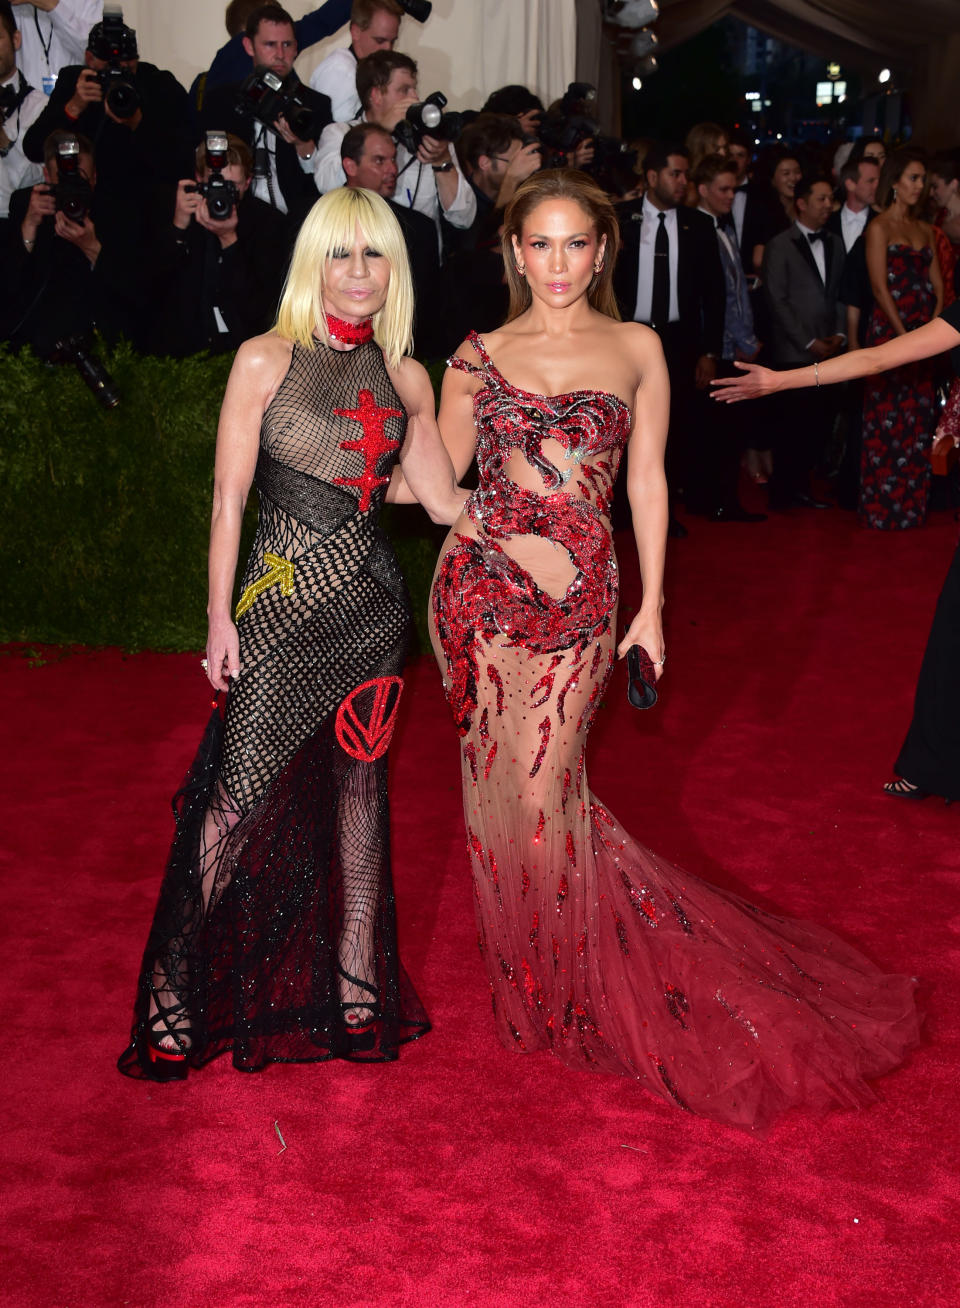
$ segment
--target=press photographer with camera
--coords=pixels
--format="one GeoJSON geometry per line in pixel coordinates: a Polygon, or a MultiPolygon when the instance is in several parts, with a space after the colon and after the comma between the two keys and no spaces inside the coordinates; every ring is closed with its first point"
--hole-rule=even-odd
{"type": "Polygon", "coordinates": [[[154,284],[150,299],[155,308],[155,334],[150,345],[154,352],[180,358],[204,350],[217,353],[235,349],[247,338],[269,329],[276,312],[289,252],[288,224],[282,214],[253,195],[250,189],[253,161],[248,145],[236,135],[210,130],[196,151],[196,177],[178,182],[172,217],[156,234],[151,246],[154,284]]]}
{"type": "Polygon", "coordinates": [[[481,113],[464,130],[457,147],[461,164],[477,199],[477,217],[459,248],[471,248],[497,238],[504,211],[521,183],[542,167],[542,149],[539,140],[526,137],[517,118],[505,114],[481,113]]]}
{"type": "Polygon", "coordinates": [[[84,136],[70,132],[53,132],[45,144],[44,182],[18,191],[11,198],[10,221],[19,239],[9,241],[4,261],[8,292],[5,298],[4,337],[17,345],[30,345],[40,357],[48,358],[55,354],[61,341],[99,331],[111,341],[124,335],[140,345],[141,271],[144,264],[143,247],[100,196],[93,144],[84,136]]]}
{"type": "MultiPolygon", "coordinates": [[[[461,171],[452,146],[462,127],[461,115],[443,112],[447,99],[439,92],[420,102],[418,98],[416,61],[398,52],[381,51],[360,60],[357,69],[357,89],[363,109],[360,121],[374,123],[390,132],[397,144],[398,183],[394,197],[396,204],[422,212],[436,224],[439,238],[441,217],[455,228],[469,228],[476,217],[476,196],[461,171]]],[[[349,128],[358,124],[331,123],[324,131],[318,146],[314,174],[316,189],[323,193],[343,185],[346,179],[341,162],[341,143],[349,128]]]]}
{"type": "Polygon", "coordinates": [[[11,0],[15,10],[15,18],[22,40],[17,62],[28,82],[46,95],[51,94],[60,71],[65,67],[75,65],[82,59],[90,29],[102,18],[103,0],[11,0]]]}
{"type": "Polygon", "coordinates": [[[334,122],[351,122],[358,118],[362,108],[356,89],[356,71],[359,60],[379,51],[393,51],[397,39],[403,10],[398,0],[353,0],[349,24],[350,44],[348,48],[335,49],[317,65],[310,77],[310,87],[330,97],[334,122]]]}
{"type": "Polygon", "coordinates": [[[23,135],[43,110],[47,99],[41,92],[33,88],[16,64],[16,56],[21,47],[21,35],[16,25],[10,0],[0,0],[0,249],[5,239],[10,198],[14,190],[39,182],[42,174],[39,166],[26,158],[23,152],[23,135]]]}
{"type": "Polygon", "coordinates": [[[302,84],[293,68],[298,52],[294,21],[279,4],[260,4],[248,17],[243,44],[254,68],[240,84],[218,87],[205,94],[200,119],[204,130],[228,128],[246,142],[253,152],[252,194],[298,224],[317,195],[312,180],[318,138],[331,117],[329,98],[302,84]]]}
{"type": "Polygon", "coordinates": [[[189,105],[186,93],[171,73],[140,59],[135,31],[124,24],[120,7],[106,5],[104,19],[90,30],[83,66],[67,67],[60,73],[47,106],[25,136],[25,155],[35,161],[43,160],[44,142],[53,130],[75,131],[95,142],[99,180],[103,192],[122,199],[134,189],[146,194],[157,182],[175,182],[191,166],[192,146],[189,105]]]}

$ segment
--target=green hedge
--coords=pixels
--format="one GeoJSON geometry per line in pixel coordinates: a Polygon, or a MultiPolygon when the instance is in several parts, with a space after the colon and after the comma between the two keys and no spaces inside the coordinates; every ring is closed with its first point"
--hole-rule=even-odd
{"type": "MultiPolygon", "coordinates": [[[[29,356],[0,350],[0,474],[5,494],[0,525],[0,640],[65,644],[118,645],[127,649],[194,650],[206,643],[206,560],[217,418],[232,356],[175,360],[140,357],[125,345],[99,353],[123,393],[119,407],[104,412],[72,366],[51,367],[29,356]]],[[[425,613],[429,583],[442,532],[432,528],[419,507],[389,509],[385,518],[412,591],[421,646],[426,648],[425,613]]],[[[245,557],[255,523],[255,494],[247,518],[240,559],[245,557]]]]}

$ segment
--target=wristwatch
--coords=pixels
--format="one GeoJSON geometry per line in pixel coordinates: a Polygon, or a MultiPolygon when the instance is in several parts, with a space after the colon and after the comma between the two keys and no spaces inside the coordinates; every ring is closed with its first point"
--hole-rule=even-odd
{"type": "Polygon", "coordinates": [[[432,165],[432,168],[435,173],[445,173],[454,169],[454,165],[452,161],[449,160],[440,165],[432,165]]]}

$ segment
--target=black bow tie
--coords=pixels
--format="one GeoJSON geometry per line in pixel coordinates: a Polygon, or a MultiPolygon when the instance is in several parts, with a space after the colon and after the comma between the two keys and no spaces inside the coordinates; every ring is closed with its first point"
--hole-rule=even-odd
{"type": "Polygon", "coordinates": [[[735,233],[735,226],[732,214],[727,214],[716,217],[716,226],[718,230],[729,230],[735,233]]]}
{"type": "Polygon", "coordinates": [[[811,244],[817,241],[825,242],[826,233],[822,229],[817,231],[808,233],[808,239],[811,244]]]}

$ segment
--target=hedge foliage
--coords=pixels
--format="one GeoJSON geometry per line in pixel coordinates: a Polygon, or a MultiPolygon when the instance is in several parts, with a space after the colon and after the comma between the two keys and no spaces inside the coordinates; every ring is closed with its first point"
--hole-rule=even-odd
{"type": "MultiPolygon", "coordinates": [[[[98,351],[122,392],[120,406],[104,411],[71,366],[47,366],[29,355],[0,351],[0,476],[4,490],[0,527],[0,640],[164,650],[201,649],[206,638],[206,564],[217,417],[233,356],[163,359],[143,357],[122,345],[98,351]]],[[[427,648],[425,618],[427,594],[440,534],[417,507],[389,509],[384,518],[410,585],[422,648],[427,648]]],[[[254,529],[256,495],[251,495],[237,580],[254,529]]]]}

